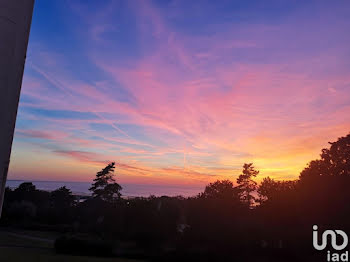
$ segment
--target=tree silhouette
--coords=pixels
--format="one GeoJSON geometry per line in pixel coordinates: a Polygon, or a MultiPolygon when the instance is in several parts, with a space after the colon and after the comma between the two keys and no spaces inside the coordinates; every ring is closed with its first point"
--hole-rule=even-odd
{"type": "Polygon", "coordinates": [[[221,181],[219,180],[206,186],[204,191],[201,197],[215,199],[224,199],[228,200],[237,199],[237,191],[233,184],[230,180],[223,180],[221,181]]]}
{"type": "Polygon", "coordinates": [[[117,199],[121,198],[121,193],[122,187],[117,183],[115,181],[113,173],[115,168],[115,162],[112,162],[109,164],[104,168],[96,174],[96,178],[93,180],[94,182],[89,190],[92,191],[93,198],[97,198],[108,202],[112,202],[117,199]]]}
{"type": "Polygon", "coordinates": [[[253,163],[246,164],[246,162],[243,166],[242,174],[237,178],[238,189],[238,193],[241,200],[244,203],[250,207],[254,204],[255,198],[252,194],[257,188],[257,183],[252,179],[255,178],[259,173],[260,172],[254,169],[253,163]]]}
{"type": "Polygon", "coordinates": [[[350,133],[345,137],[340,138],[335,142],[328,142],[332,146],[328,149],[322,149],[321,158],[322,159],[311,161],[305,169],[301,172],[300,177],[300,181],[308,180],[312,179],[316,177],[339,176],[350,176],[350,133]]]}
{"type": "Polygon", "coordinates": [[[17,192],[32,192],[36,191],[36,189],[35,184],[34,186],[32,182],[24,182],[20,184],[15,190],[17,192]]]}
{"type": "Polygon", "coordinates": [[[50,197],[52,207],[53,205],[55,208],[62,209],[66,209],[71,207],[74,205],[74,201],[75,197],[72,194],[71,190],[63,186],[51,192],[50,197]]]}
{"type": "Polygon", "coordinates": [[[257,191],[259,198],[256,200],[261,204],[265,203],[267,201],[271,201],[281,197],[282,194],[285,194],[291,192],[296,189],[297,181],[277,181],[268,177],[267,177],[263,179],[261,183],[258,187],[257,191]]]}
{"type": "Polygon", "coordinates": [[[350,182],[350,133],[347,136],[338,138],[337,142],[329,142],[330,147],[322,150],[321,154],[319,159],[310,162],[308,165],[300,174],[298,186],[298,197],[300,200],[299,206],[302,208],[303,212],[308,212],[310,221],[318,219],[320,222],[327,223],[338,221],[336,223],[346,223],[343,221],[348,220],[350,212],[349,202],[350,202],[349,186],[350,182]],[[319,205],[315,205],[314,203],[323,203],[319,205]],[[333,215],[328,218],[328,214],[332,214],[333,215]]]}
{"type": "Polygon", "coordinates": [[[276,191],[277,183],[275,180],[270,178],[271,177],[267,177],[263,179],[257,190],[258,195],[259,197],[258,202],[261,204],[267,201],[267,200],[271,200],[276,195],[276,191]]]}

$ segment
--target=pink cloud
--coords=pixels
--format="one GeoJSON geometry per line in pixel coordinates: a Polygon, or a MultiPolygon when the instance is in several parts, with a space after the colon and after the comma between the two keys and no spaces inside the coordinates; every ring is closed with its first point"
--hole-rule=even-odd
{"type": "Polygon", "coordinates": [[[101,155],[91,152],[78,151],[70,150],[55,150],[54,153],[64,156],[72,158],[84,163],[91,164],[99,165],[106,164],[110,161],[107,160],[98,160],[101,159],[101,155]]]}
{"type": "Polygon", "coordinates": [[[37,138],[51,140],[61,139],[68,136],[68,134],[64,132],[58,131],[49,131],[31,130],[26,130],[16,129],[16,135],[18,135],[24,137],[37,138]]]}

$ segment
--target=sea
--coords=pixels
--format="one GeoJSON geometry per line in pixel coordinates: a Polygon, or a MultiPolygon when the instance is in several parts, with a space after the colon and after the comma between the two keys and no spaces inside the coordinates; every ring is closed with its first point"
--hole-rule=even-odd
{"type": "MultiPolygon", "coordinates": [[[[147,197],[151,195],[158,196],[181,196],[188,197],[197,195],[199,193],[204,191],[204,186],[182,185],[170,185],[148,184],[120,184],[123,188],[121,192],[123,196],[130,197],[147,197]]],[[[36,187],[38,189],[46,191],[52,191],[61,187],[65,186],[71,190],[73,194],[78,195],[91,195],[91,192],[88,190],[91,186],[91,182],[80,182],[58,181],[36,181],[14,180],[7,180],[6,186],[11,187],[9,188],[13,189],[17,188],[21,183],[26,182],[32,182],[36,187]]]]}

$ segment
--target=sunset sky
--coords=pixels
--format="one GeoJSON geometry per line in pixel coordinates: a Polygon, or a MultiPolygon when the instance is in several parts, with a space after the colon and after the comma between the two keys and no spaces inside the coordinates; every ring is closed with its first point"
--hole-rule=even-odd
{"type": "Polygon", "coordinates": [[[253,162],[260,171],[260,178],[271,176],[277,179],[295,179],[310,160],[317,158],[327,143],[350,132],[350,1],[119,1],[51,1],[37,0],[34,12],[8,179],[72,181],[90,181],[108,161],[115,161],[117,178],[120,183],[203,185],[218,179],[236,179],[245,162],[253,162]]]}

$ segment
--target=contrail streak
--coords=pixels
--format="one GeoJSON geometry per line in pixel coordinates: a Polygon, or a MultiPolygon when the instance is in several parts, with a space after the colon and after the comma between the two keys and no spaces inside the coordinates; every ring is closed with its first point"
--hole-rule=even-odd
{"type": "MultiPolygon", "coordinates": [[[[67,95],[71,97],[74,97],[74,95],[68,90],[67,89],[64,84],[63,84],[58,80],[54,78],[54,77],[43,71],[38,67],[31,62],[29,62],[29,65],[36,71],[40,74],[47,80],[52,84],[58,88],[62,91],[67,95]]],[[[116,125],[114,123],[110,123],[110,121],[105,118],[99,113],[94,111],[89,110],[87,111],[95,115],[100,119],[106,121],[111,127],[117,131],[130,139],[135,141],[138,142],[137,140],[133,138],[121,129],[116,125]]]]}

